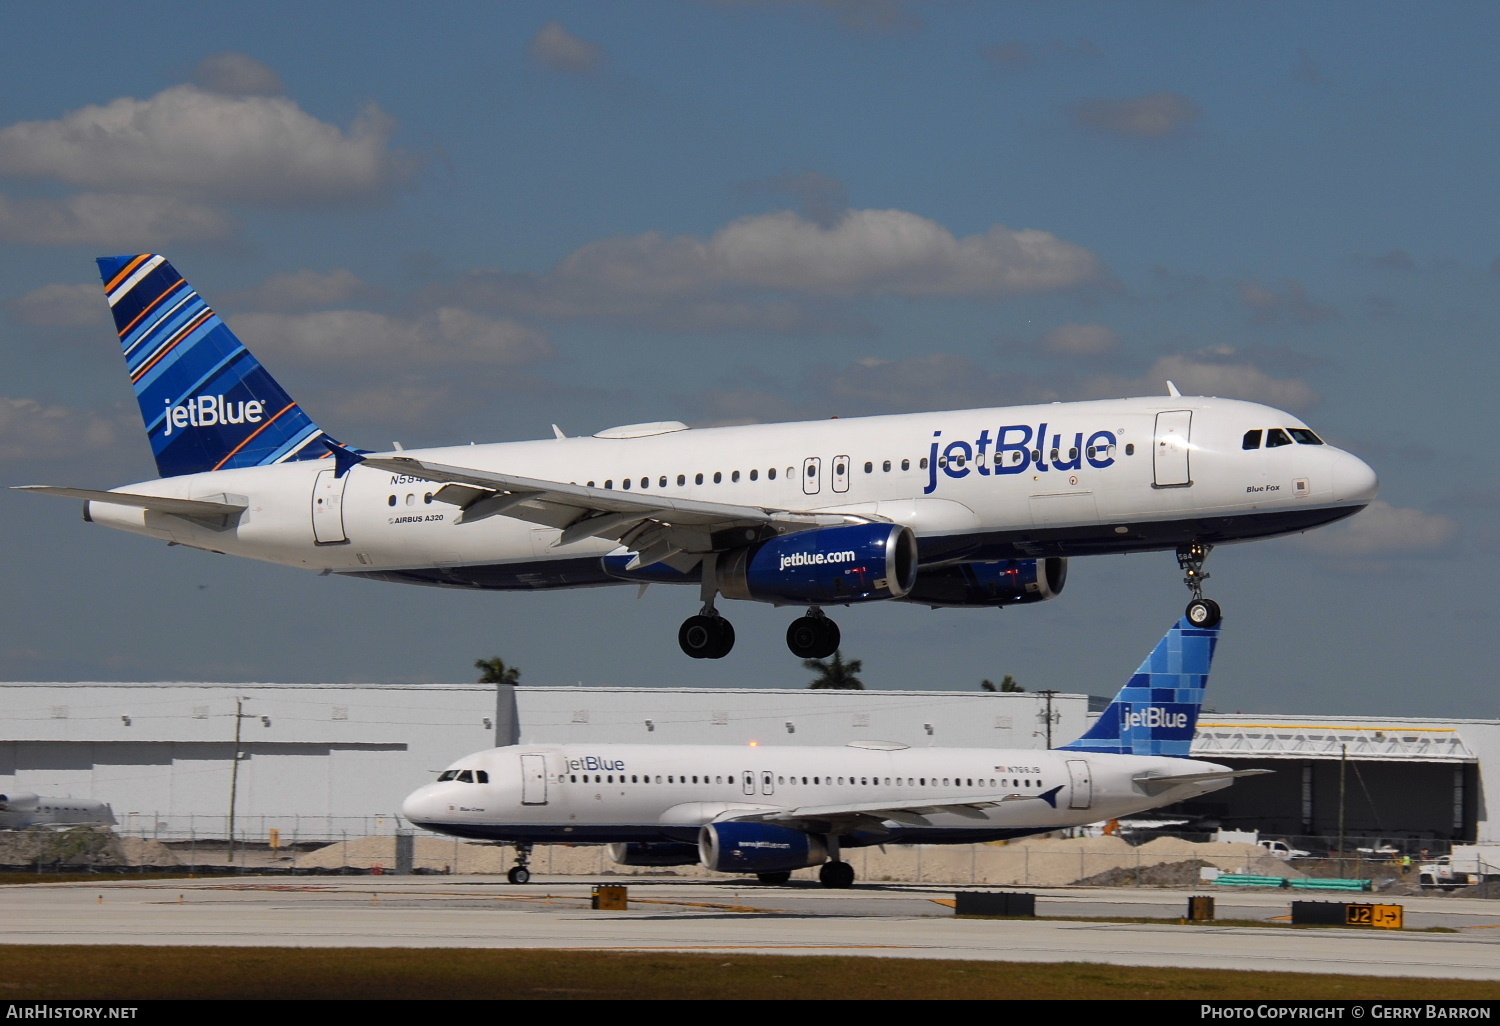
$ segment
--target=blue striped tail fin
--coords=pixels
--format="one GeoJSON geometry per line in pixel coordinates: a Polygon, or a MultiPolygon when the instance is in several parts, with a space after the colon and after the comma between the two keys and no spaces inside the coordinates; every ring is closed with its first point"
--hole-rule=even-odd
{"type": "Polygon", "coordinates": [[[155,253],[98,258],[97,262],[156,462],[162,477],[329,457],[324,434],[165,258],[155,253]]]}
{"type": "Polygon", "coordinates": [[[1184,617],[1165,635],[1087,733],[1061,750],[1120,754],[1189,757],[1192,741],[1221,627],[1197,628],[1184,617]]]}

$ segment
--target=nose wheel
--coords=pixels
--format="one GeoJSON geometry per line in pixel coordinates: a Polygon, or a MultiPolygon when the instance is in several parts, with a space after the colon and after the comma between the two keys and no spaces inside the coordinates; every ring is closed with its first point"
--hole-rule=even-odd
{"type": "Polygon", "coordinates": [[[531,843],[518,843],[515,847],[517,864],[507,872],[507,878],[510,883],[516,885],[523,885],[528,883],[531,878],[529,863],[533,847],[531,843]]]}
{"type": "Polygon", "coordinates": [[[822,659],[833,655],[841,644],[841,633],[836,623],[815,606],[809,609],[808,615],[796,619],[789,626],[786,636],[787,646],[795,656],[805,659],[822,659]]]}
{"type": "Polygon", "coordinates": [[[1209,628],[1217,625],[1223,617],[1218,603],[1202,596],[1202,584],[1211,576],[1202,569],[1213,546],[1200,541],[1178,547],[1176,554],[1179,565],[1184,574],[1183,581],[1193,595],[1186,608],[1185,616],[1192,625],[1199,628],[1209,628]]]}

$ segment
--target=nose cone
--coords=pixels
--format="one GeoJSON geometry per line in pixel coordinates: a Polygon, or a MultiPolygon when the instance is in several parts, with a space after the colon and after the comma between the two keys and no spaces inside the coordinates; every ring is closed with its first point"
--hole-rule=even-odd
{"type": "Polygon", "coordinates": [[[437,822],[439,812],[445,807],[434,792],[436,788],[432,785],[427,785],[410,794],[402,804],[401,815],[409,822],[415,824],[427,824],[437,822]]]}
{"type": "Polygon", "coordinates": [[[1346,452],[1340,452],[1334,468],[1334,487],[1336,498],[1343,502],[1367,504],[1379,494],[1379,480],[1374,470],[1362,460],[1346,452]]]}

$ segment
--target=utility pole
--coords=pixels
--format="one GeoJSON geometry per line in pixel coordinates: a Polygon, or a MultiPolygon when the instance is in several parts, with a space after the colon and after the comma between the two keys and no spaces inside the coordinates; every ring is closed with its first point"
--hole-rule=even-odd
{"type": "Polygon", "coordinates": [[[1058,720],[1058,714],[1054,713],[1053,706],[1053,697],[1059,692],[1049,689],[1044,689],[1035,693],[1045,697],[1045,711],[1042,716],[1045,723],[1045,745],[1048,750],[1053,749],[1053,739],[1052,732],[1053,724],[1058,720]]]}
{"type": "Polygon", "coordinates": [[[235,829],[238,764],[240,760],[241,730],[244,715],[242,703],[248,699],[236,695],[235,729],[232,754],[231,789],[229,810],[227,862],[232,864],[235,851],[235,829]]]}
{"type": "Polygon", "coordinates": [[[1346,782],[1347,744],[1341,744],[1339,785],[1338,826],[1339,871],[1342,875],[1344,871],[1345,830],[1346,822],[1346,782]]]}

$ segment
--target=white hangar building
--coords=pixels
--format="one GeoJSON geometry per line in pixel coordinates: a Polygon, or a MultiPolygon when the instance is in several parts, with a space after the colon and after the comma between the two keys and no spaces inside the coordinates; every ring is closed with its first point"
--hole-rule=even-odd
{"type": "MultiPolygon", "coordinates": [[[[108,801],[125,832],[168,839],[225,837],[233,792],[238,837],[263,841],[274,827],[285,841],[333,839],[394,831],[401,799],[452,761],[479,749],[509,743],[707,743],[741,745],[837,745],[860,739],[894,741],[914,746],[1040,748],[1069,742],[1087,728],[1090,699],[1081,694],[592,687],[497,687],[493,685],[355,685],[164,683],[0,683],[0,793],[23,791],[108,801]]],[[[1182,812],[1215,817],[1230,826],[1294,835],[1334,834],[1342,774],[1348,834],[1500,842],[1500,811],[1490,812],[1486,795],[1500,794],[1500,759],[1500,720],[1203,715],[1193,754],[1234,765],[1275,769],[1182,807],[1182,812]]]]}

